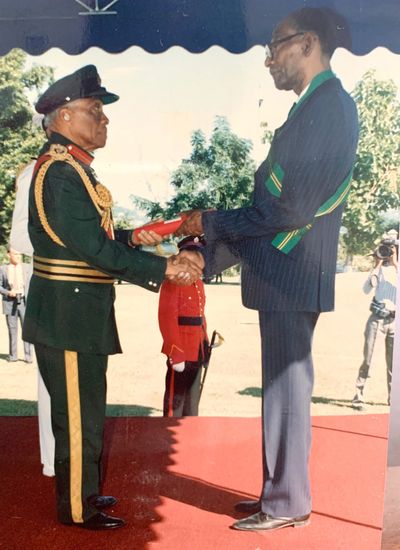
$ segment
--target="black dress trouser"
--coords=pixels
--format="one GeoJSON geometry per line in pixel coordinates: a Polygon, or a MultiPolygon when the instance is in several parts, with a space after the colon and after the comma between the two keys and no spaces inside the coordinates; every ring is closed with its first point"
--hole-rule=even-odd
{"type": "Polygon", "coordinates": [[[201,358],[198,362],[188,361],[185,362],[185,369],[181,372],[175,372],[167,359],[167,370],[165,382],[165,390],[163,404],[163,416],[167,417],[198,416],[202,367],[201,358]]]}
{"type": "Polygon", "coordinates": [[[41,375],[50,394],[51,404],[52,427],[55,438],[55,466],[58,521],[65,523],[82,523],[97,514],[98,510],[88,502],[88,498],[100,493],[100,462],[102,450],[106,400],[106,373],[108,356],[75,352],[53,348],[40,344],[35,344],[36,356],[41,375]]]}

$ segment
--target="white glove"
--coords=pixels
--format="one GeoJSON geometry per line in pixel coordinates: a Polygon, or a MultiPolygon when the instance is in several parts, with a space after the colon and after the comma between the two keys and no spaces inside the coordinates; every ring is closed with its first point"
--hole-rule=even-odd
{"type": "Polygon", "coordinates": [[[177,372],[183,372],[185,368],[185,362],[181,362],[172,365],[173,370],[175,370],[177,372]]]}

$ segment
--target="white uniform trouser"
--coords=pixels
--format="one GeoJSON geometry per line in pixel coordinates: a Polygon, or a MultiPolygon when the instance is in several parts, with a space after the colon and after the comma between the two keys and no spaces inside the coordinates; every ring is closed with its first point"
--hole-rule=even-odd
{"type": "MultiPolygon", "coordinates": [[[[18,175],[16,186],[16,197],[12,221],[12,225],[10,235],[10,244],[12,248],[28,256],[32,256],[33,252],[33,248],[28,233],[28,214],[29,190],[35,164],[35,159],[18,175]]],[[[54,476],[54,465],[55,443],[51,423],[51,414],[50,397],[38,369],[38,413],[39,429],[40,451],[41,462],[43,465],[43,475],[54,476]]],[[[30,268],[32,271],[32,263],[30,263],[30,268]]]]}
{"type": "Polygon", "coordinates": [[[54,476],[54,465],[55,443],[54,437],[51,424],[51,404],[50,397],[39,370],[38,368],[38,413],[39,431],[40,453],[41,462],[43,466],[43,474],[47,476],[54,476]]]}

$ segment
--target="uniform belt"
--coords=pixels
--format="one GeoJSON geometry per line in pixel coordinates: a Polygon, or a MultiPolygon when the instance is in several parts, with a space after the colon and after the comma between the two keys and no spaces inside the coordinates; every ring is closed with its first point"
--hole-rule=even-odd
{"type": "Polygon", "coordinates": [[[33,274],[39,277],[59,281],[99,283],[113,284],[115,279],[93,268],[87,263],[82,261],[54,259],[39,257],[34,255],[33,260],[33,274]]]}
{"type": "Polygon", "coordinates": [[[194,316],[179,316],[178,319],[178,325],[198,326],[202,326],[203,324],[203,319],[202,317],[194,316]]]}
{"type": "Polygon", "coordinates": [[[380,319],[391,321],[395,319],[395,311],[387,309],[385,303],[386,302],[380,302],[374,298],[373,299],[370,305],[370,310],[374,315],[380,319]]]}

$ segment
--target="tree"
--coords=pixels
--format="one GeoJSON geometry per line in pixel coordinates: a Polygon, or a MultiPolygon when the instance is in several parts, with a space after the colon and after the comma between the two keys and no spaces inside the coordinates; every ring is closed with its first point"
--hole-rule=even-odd
{"type": "Polygon", "coordinates": [[[360,136],[352,186],[343,220],[343,224],[348,231],[343,238],[347,254],[347,263],[351,263],[353,254],[365,254],[370,252],[384,232],[382,213],[399,207],[400,157],[400,104],[397,98],[398,89],[392,81],[381,81],[376,78],[375,72],[371,70],[367,72],[356,86],[352,94],[357,105],[360,124],[360,136]]]}
{"type": "Polygon", "coordinates": [[[32,108],[28,99],[28,93],[38,93],[42,86],[51,82],[53,74],[52,69],[47,67],[35,66],[28,70],[25,69],[27,55],[19,50],[13,50],[7,55],[0,58],[0,245],[6,244],[8,240],[15,196],[15,178],[20,169],[30,160],[32,156],[36,156],[44,139],[43,133],[40,129],[32,130],[31,126],[32,108]]]}
{"type": "Polygon", "coordinates": [[[261,122],[260,126],[263,128],[263,135],[261,140],[263,144],[267,144],[265,143],[271,144],[273,139],[274,133],[274,132],[269,129],[268,124],[267,122],[261,122]]]}
{"type": "Polygon", "coordinates": [[[216,117],[215,125],[208,145],[204,133],[200,130],[194,130],[191,139],[192,151],[189,158],[183,160],[172,176],[171,183],[176,192],[164,208],[159,203],[135,198],[136,205],[145,210],[151,219],[161,215],[168,219],[185,210],[196,208],[205,209],[209,208],[226,209],[244,206],[249,203],[253,186],[254,162],[250,157],[252,146],[251,141],[239,137],[232,132],[225,117],[216,117]]]}

